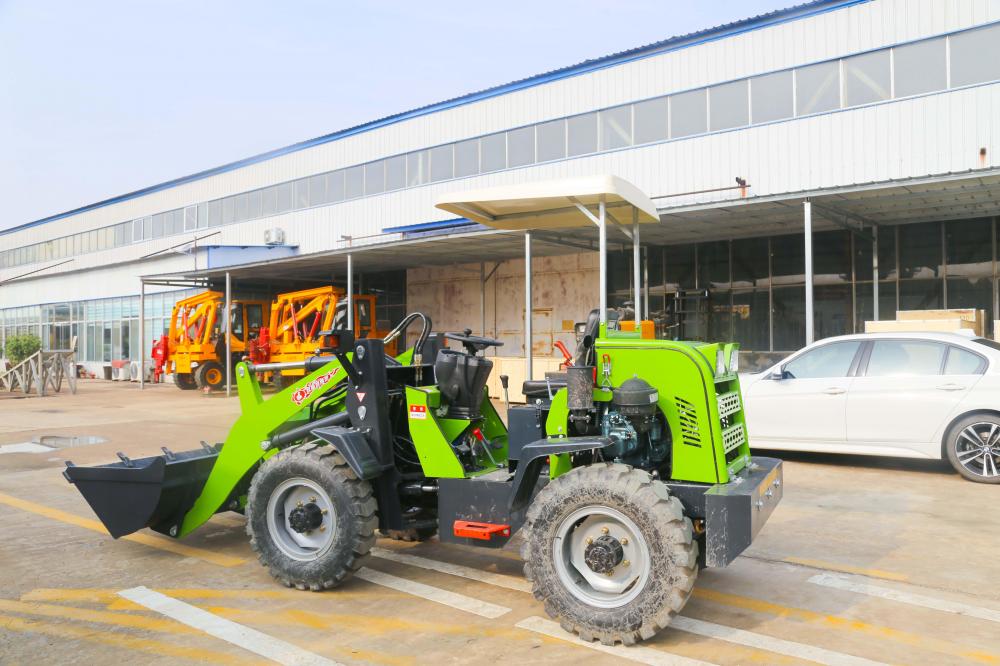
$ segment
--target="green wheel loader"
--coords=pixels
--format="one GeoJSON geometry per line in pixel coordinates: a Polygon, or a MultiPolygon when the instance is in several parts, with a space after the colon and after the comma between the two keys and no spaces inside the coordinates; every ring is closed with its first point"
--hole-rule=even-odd
{"type": "MultiPolygon", "coordinates": [[[[499,229],[557,228],[591,220],[597,228],[601,255],[601,305],[590,313],[565,374],[534,381],[527,362],[526,405],[508,406],[506,426],[485,387],[494,363],[484,353],[502,342],[470,332],[435,334],[427,317],[412,313],[386,339],[392,341],[418,319],[423,325],[414,345],[395,359],[385,355],[385,340],[355,338],[350,330],[330,331],[328,347],[302,364],[307,376],[264,401],[255,376],[274,367],[239,363],[236,372],[242,413],[222,445],[147,458],[88,468],[69,465],[65,471],[115,538],[145,527],[181,538],[221,511],[245,512],[251,545],[273,576],[286,585],[315,591],[334,587],[365,564],[377,531],[419,539],[437,532],[441,541],[498,549],[521,531],[525,572],[547,613],[586,640],[629,644],[655,635],[685,606],[701,566],[726,566],[750,544],[782,497],[782,462],[749,454],[737,374],[738,345],[655,340],[643,334],[637,288],[634,325],[608,310],[605,297],[606,221],[631,214],[631,239],[638,248],[639,223],[655,219],[655,207],[633,186],[612,176],[491,190],[449,198],[438,205],[499,229]]],[[[530,277],[530,236],[526,235],[527,273],[530,277]]],[[[529,278],[525,311],[531,312],[529,278]]]]}

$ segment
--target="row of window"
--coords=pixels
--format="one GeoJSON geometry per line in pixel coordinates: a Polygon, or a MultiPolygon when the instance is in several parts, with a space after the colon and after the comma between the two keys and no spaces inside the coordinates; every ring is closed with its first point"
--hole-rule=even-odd
{"type": "Polygon", "coordinates": [[[0,253],[0,268],[62,258],[201,229],[230,224],[431,183],[713,132],[750,126],[917,95],[1000,79],[1000,23],[950,35],[716,85],[550,121],[404,154],[284,183],[0,253]]]}

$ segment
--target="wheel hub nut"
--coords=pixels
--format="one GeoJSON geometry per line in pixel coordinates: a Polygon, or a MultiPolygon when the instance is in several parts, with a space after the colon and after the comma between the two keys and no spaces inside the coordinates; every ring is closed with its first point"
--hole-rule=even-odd
{"type": "Polygon", "coordinates": [[[594,573],[613,575],[614,568],[623,561],[624,553],[621,543],[615,537],[604,535],[596,539],[586,547],[584,554],[585,563],[594,573]]]}

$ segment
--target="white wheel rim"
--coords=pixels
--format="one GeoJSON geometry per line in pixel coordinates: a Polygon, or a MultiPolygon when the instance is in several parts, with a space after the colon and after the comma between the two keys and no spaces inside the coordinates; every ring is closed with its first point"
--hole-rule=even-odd
{"type": "Polygon", "coordinates": [[[336,533],[336,513],[334,505],[328,494],[314,481],[300,477],[293,477],[279,484],[271,494],[267,507],[267,527],[276,546],[287,556],[298,561],[310,561],[318,558],[330,549],[336,533]],[[305,532],[299,532],[292,528],[290,517],[293,511],[310,503],[316,505],[322,513],[322,522],[313,529],[305,532]]]}
{"type": "Polygon", "coordinates": [[[960,432],[955,444],[955,455],[959,463],[970,473],[985,478],[995,478],[1000,477],[1000,425],[989,422],[980,422],[969,425],[960,432]]]}
{"type": "Polygon", "coordinates": [[[574,597],[588,605],[600,608],[616,608],[627,604],[640,594],[649,578],[651,560],[648,545],[637,525],[621,512],[609,507],[595,505],[578,509],[566,517],[559,525],[553,544],[552,554],[557,575],[564,586],[574,597]],[[601,537],[613,537],[621,547],[622,557],[610,572],[602,573],[592,570],[585,558],[588,546],[601,537]]]}

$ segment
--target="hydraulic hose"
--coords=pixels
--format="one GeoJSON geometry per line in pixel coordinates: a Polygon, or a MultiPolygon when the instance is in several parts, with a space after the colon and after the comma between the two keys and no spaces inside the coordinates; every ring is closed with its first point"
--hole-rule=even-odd
{"type": "Polygon", "coordinates": [[[388,344],[400,336],[415,319],[420,318],[423,324],[421,332],[414,346],[414,355],[422,355],[423,346],[427,339],[430,333],[432,325],[431,318],[420,312],[414,312],[409,314],[383,339],[385,344],[388,344]]]}

